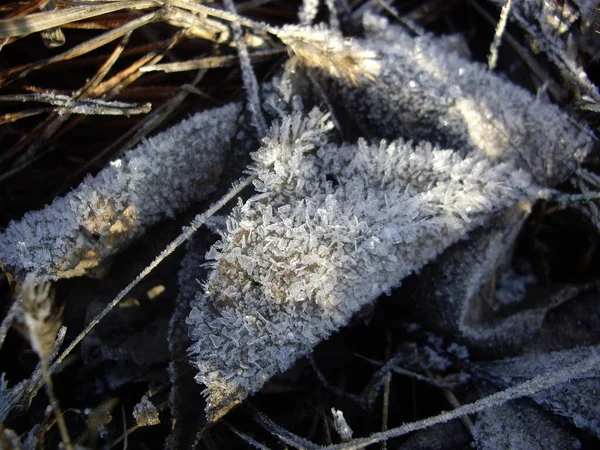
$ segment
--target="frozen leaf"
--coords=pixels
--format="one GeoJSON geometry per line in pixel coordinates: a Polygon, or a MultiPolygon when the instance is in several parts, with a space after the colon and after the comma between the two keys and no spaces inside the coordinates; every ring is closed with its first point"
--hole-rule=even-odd
{"type": "MultiPolygon", "coordinates": [[[[535,394],[532,398],[538,403],[558,415],[569,417],[577,427],[588,429],[598,437],[600,437],[600,405],[597,400],[600,393],[600,369],[588,372],[575,378],[568,383],[564,383],[535,394]]],[[[590,353],[590,348],[581,347],[549,353],[533,354],[487,363],[483,363],[479,366],[490,374],[503,380],[507,385],[511,386],[540,374],[550,372],[557,367],[566,367],[580,360],[586,355],[590,353]]]]}
{"type": "Polygon", "coordinates": [[[536,98],[523,89],[488,71],[484,65],[471,62],[449,49],[441,40],[428,35],[411,37],[399,27],[390,25],[381,17],[365,16],[366,38],[356,42],[362,47],[379,55],[380,72],[375,82],[356,85],[341,81],[332,82],[331,88],[361,131],[363,136],[392,139],[399,137],[436,143],[445,148],[454,148],[466,154],[472,151],[483,153],[489,158],[511,161],[531,174],[540,185],[552,186],[564,180],[574,171],[591,146],[590,132],[575,125],[567,114],[555,106],[536,98]]]}
{"type": "Polygon", "coordinates": [[[221,108],[198,114],[159,134],[113,162],[94,177],[89,176],[81,185],[42,210],[29,212],[19,221],[12,221],[0,236],[0,259],[20,273],[31,272],[42,278],[56,279],[80,275],[97,266],[107,257],[115,253],[144,232],[147,227],[166,217],[171,217],[193,202],[203,198],[213,190],[221,171],[229,144],[235,133],[240,104],[231,104],[221,108]]]}
{"type": "Polygon", "coordinates": [[[487,226],[472,233],[468,241],[458,243],[444,252],[437,261],[424,269],[413,290],[407,293],[408,301],[415,303],[418,317],[434,329],[450,335],[469,346],[497,357],[523,347],[531,342],[539,333],[549,312],[578,294],[587,286],[567,285],[540,282],[527,264],[517,272],[512,262],[514,249],[523,222],[527,217],[531,202],[521,202],[487,226]]]}
{"type": "Polygon", "coordinates": [[[216,260],[203,292],[199,293],[189,318],[193,360],[199,371],[197,380],[207,386],[209,415],[216,417],[233,404],[258,389],[273,375],[290,367],[297,358],[309,353],[315,345],[345,324],[362,307],[400,284],[401,280],[437,256],[440,252],[494,215],[522,199],[538,196],[538,188],[529,175],[508,163],[489,160],[478,154],[466,157],[457,152],[437,148],[425,143],[415,146],[401,140],[372,146],[362,140],[356,145],[329,145],[324,142],[329,127],[323,115],[314,109],[308,116],[296,113],[274,126],[262,149],[255,156],[258,194],[235,208],[227,221],[227,228],[206,257],[216,260]]]}
{"type": "Polygon", "coordinates": [[[472,431],[477,448],[481,450],[511,449],[516,450],[559,450],[581,448],[581,443],[567,431],[545,416],[543,412],[537,409],[525,400],[515,400],[506,404],[485,410],[478,414],[478,418],[472,431]]]}

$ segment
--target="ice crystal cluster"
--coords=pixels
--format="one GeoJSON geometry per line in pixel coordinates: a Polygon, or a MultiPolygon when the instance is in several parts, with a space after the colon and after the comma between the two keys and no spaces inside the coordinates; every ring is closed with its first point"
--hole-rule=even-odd
{"type": "MultiPolygon", "coordinates": [[[[199,372],[196,380],[206,386],[209,415],[213,420],[249,394],[259,389],[271,376],[290,367],[297,358],[310,353],[314,346],[345,324],[362,307],[400,284],[403,278],[421,268],[449,246],[521,200],[537,198],[543,188],[566,178],[591,145],[588,136],[571,124],[567,115],[454,53],[429,36],[413,38],[377,19],[370,19],[362,46],[379,54],[382,72],[376,80],[331,80],[337,88],[336,104],[341,103],[369,141],[361,138],[355,143],[336,144],[328,141],[330,125],[325,114],[314,108],[308,115],[297,111],[273,124],[262,148],[255,155],[256,195],[233,209],[221,238],[206,255],[215,264],[187,319],[194,344],[189,351],[199,372]]],[[[329,71],[320,72],[326,83],[329,71]]]]}
{"type": "Polygon", "coordinates": [[[241,108],[239,104],[231,104],[221,108],[198,114],[141,144],[92,177],[88,176],[81,185],[42,210],[29,212],[19,221],[12,221],[0,236],[0,259],[20,273],[35,273],[41,278],[63,278],[80,275],[99,265],[105,258],[115,253],[144,232],[147,227],[166,217],[170,217],[211,192],[222,171],[226,152],[237,128],[237,119],[241,108]]]}

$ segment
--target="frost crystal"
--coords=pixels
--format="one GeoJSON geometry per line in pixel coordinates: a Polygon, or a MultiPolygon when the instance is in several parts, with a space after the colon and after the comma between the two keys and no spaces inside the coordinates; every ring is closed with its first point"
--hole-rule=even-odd
{"type": "MultiPolygon", "coordinates": [[[[293,27],[287,31],[305,65],[325,68],[320,79],[331,86],[333,113],[354,122],[372,143],[360,138],[357,143],[337,145],[327,142],[328,121],[317,109],[305,116],[295,111],[274,125],[262,148],[254,155],[257,195],[233,209],[221,238],[206,255],[215,265],[189,316],[192,360],[199,370],[197,381],[206,385],[207,411],[213,421],[250,393],[257,391],[271,376],[290,367],[296,359],[311,352],[314,346],[345,324],[362,307],[398,285],[403,278],[416,271],[476,228],[506,214],[517,217],[493,235],[509,243],[528,207],[519,212],[517,203],[530,206],[543,188],[564,181],[573,171],[592,146],[588,131],[576,128],[565,113],[458,55],[431,36],[413,38],[373,16],[366,21],[366,38],[353,44],[381,70],[371,81],[350,76],[326,80],[327,65],[310,56],[332,47],[318,44],[320,31],[293,27]],[[300,55],[307,44],[307,55],[300,55]]],[[[288,84],[305,100],[307,87],[300,77],[288,76],[288,84]]],[[[440,314],[451,316],[446,303],[440,314]]],[[[478,289],[479,283],[466,285],[464,289],[478,289]]]]}
{"type": "Polygon", "coordinates": [[[399,285],[402,279],[417,270],[471,230],[487,221],[490,216],[522,199],[537,195],[538,188],[527,173],[506,162],[491,161],[478,154],[466,156],[425,143],[414,146],[402,140],[372,146],[362,139],[355,145],[334,145],[323,142],[329,125],[317,109],[307,117],[297,113],[274,126],[262,149],[255,156],[258,194],[235,208],[219,241],[206,256],[215,260],[215,267],[198,297],[189,318],[193,359],[199,370],[197,380],[207,386],[208,412],[215,417],[225,408],[255,391],[271,376],[290,367],[298,357],[308,354],[316,344],[347,323],[353,314],[380,295],[399,285]]]}
{"type": "Polygon", "coordinates": [[[377,54],[373,51],[362,47],[357,41],[345,38],[339,32],[333,31],[323,26],[313,26],[315,27],[286,25],[276,34],[307,67],[318,67],[333,77],[346,80],[357,86],[362,79],[375,80],[380,70],[380,65],[376,58],[377,54]]]}
{"type": "Polygon", "coordinates": [[[99,265],[104,258],[117,252],[133,239],[141,235],[147,227],[165,217],[171,217],[191,203],[204,197],[213,190],[221,171],[229,144],[235,133],[240,104],[232,104],[193,116],[126,153],[122,159],[113,162],[94,177],[89,176],[81,185],[42,210],[26,213],[21,221],[12,221],[0,236],[0,259],[19,272],[32,272],[43,278],[63,278],[80,275],[99,265]]]}

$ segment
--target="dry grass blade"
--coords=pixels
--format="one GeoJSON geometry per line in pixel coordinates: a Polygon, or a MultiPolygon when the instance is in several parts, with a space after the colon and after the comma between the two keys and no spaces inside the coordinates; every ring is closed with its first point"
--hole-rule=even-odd
{"type": "MultiPolygon", "coordinates": [[[[185,85],[177,94],[150,114],[144,118],[144,120],[111,145],[108,149],[103,150],[101,154],[111,153],[114,149],[119,148],[121,153],[132,148],[146,136],[151,133],[165,121],[173,112],[187,97],[190,93],[190,89],[186,89],[185,85]]],[[[188,87],[193,87],[200,82],[206,71],[200,71],[188,87]]]]}
{"type": "MultiPolygon", "coordinates": [[[[505,30],[501,38],[506,41],[525,63],[535,76],[543,82],[556,100],[562,102],[566,101],[568,96],[564,88],[554,81],[549,75],[546,69],[542,67],[524,46],[523,46],[512,36],[505,30]]],[[[497,27],[498,21],[481,6],[478,2],[471,0],[467,0],[469,4],[482,16],[485,21],[497,27]]]]}
{"type": "MultiPolygon", "coordinates": [[[[62,31],[59,27],[55,27],[44,31],[41,34],[44,44],[48,48],[53,48],[58,47],[64,45],[66,41],[66,37],[62,31]]],[[[44,11],[52,11],[56,9],[56,4],[54,0],[49,0],[41,9],[44,11]]]]}
{"type": "MultiPolygon", "coordinates": [[[[63,112],[60,114],[54,113],[44,121],[43,133],[39,134],[37,140],[31,144],[25,155],[16,162],[10,170],[0,175],[0,182],[2,182],[18,173],[27,167],[40,156],[31,156],[37,149],[51,138],[71,116],[71,112],[63,112]]],[[[119,58],[128,42],[132,32],[128,32],[114,50],[105,62],[98,70],[94,76],[88,80],[84,86],[73,97],[77,99],[84,99],[90,97],[90,91],[94,90],[102,81],[119,58]]],[[[11,149],[11,155],[23,148],[30,140],[11,149]]],[[[80,115],[75,120],[70,122],[72,127],[84,120],[85,116],[80,115]]],[[[29,111],[28,115],[21,113],[20,114],[25,117],[32,115],[33,111],[29,111]]],[[[47,113],[48,109],[38,111],[47,113]]],[[[63,127],[63,132],[70,127],[63,127]]],[[[15,113],[10,116],[16,115],[20,113],[15,113]]],[[[30,135],[36,136],[35,132],[30,135]]],[[[17,120],[23,117],[17,117],[17,120]]],[[[9,117],[4,120],[8,121],[9,117]]]]}
{"type": "Polygon", "coordinates": [[[157,50],[150,52],[111,78],[97,85],[94,89],[90,89],[87,94],[91,97],[97,97],[103,95],[109,98],[119,93],[125,86],[129,85],[144,74],[139,69],[148,64],[154,64],[160,61],[168,51],[174,47],[185,35],[187,31],[178,31],[163,47],[157,50]]]}
{"type": "Polygon", "coordinates": [[[88,80],[86,84],[80,91],[81,93],[77,98],[89,98],[89,92],[94,90],[103,80],[122,54],[129,41],[132,32],[128,31],[123,37],[120,43],[118,44],[102,66],[98,70],[94,76],[88,80]]]}
{"type": "Polygon", "coordinates": [[[4,114],[0,119],[0,125],[9,123],[13,123],[19,120],[30,117],[45,113],[52,111],[52,108],[40,108],[36,109],[9,113],[4,114]]]}
{"type": "Polygon", "coordinates": [[[488,58],[488,66],[491,71],[495,69],[498,57],[498,52],[507,22],[510,11],[512,0],[507,0],[501,11],[500,18],[497,25],[493,41],[490,47],[488,58]]]}
{"type": "Polygon", "coordinates": [[[220,44],[228,44],[231,38],[231,33],[229,27],[221,21],[214,20],[205,15],[199,15],[177,8],[164,8],[162,18],[165,22],[175,27],[187,30],[194,37],[211,41],[220,44]]]}
{"type": "MultiPolygon", "coordinates": [[[[143,74],[138,69],[149,62],[158,62],[164,55],[171,48],[182,38],[185,32],[180,32],[165,43],[155,44],[164,46],[159,50],[152,51],[103,83],[103,79],[114,64],[123,50],[131,31],[127,31],[125,38],[97,73],[80,91],[78,98],[82,99],[102,97],[109,98],[117,94],[122,89],[132,83],[143,74]]],[[[33,131],[39,130],[39,133],[30,133],[21,141],[0,156],[0,162],[12,156],[22,150],[26,145],[32,144],[25,153],[17,162],[21,169],[28,166],[23,160],[30,160],[40,146],[53,135],[74,111],[62,111],[62,115],[56,114],[49,117],[33,131]],[[36,136],[37,140],[33,141],[36,136]]],[[[76,176],[91,165],[98,158],[94,158],[72,175],[71,179],[76,176]]],[[[11,171],[0,178],[2,180],[14,175],[15,171],[11,171]]],[[[150,105],[147,104],[140,113],[146,113],[150,111],[150,105]]]]}
{"type": "MultiPolygon", "coordinates": [[[[85,95],[96,97],[103,96],[110,97],[115,95],[126,86],[131,84],[143,74],[140,69],[146,64],[160,61],[166,52],[174,46],[186,33],[182,31],[177,33],[160,51],[151,52],[132,64],[128,67],[111,78],[102,83],[98,82],[95,86],[90,86],[85,95]]],[[[123,138],[119,138],[116,142],[102,150],[99,154],[89,160],[82,166],[71,174],[70,180],[75,178],[111,153],[123,143],[123,138]]],[[[129,136],[132,130],[124,135],[129,136]]],[[[158,124],[150,129],[155,129],[158,124]]],[[[120,148],[123,151],[127,148],[120,148]]],[[[174,100],[178,99],[177,95],[174,100]]],[[[148,134],[151,130],[146,131],[148,134]]],[[[146,134],[142,134],[141,138],[146,134]]]]}
{"type": "MultiPolygon", "coordinates": [[[[28,133],[20,140],[14,145],[0,154],[0,164],[15,156],[36,139],[43,135],[48,128],[52,123],[54,119],[53,115],[52,115],[45,119],[38,125],[28,133]]],[[[0,178],[4,180],[6,177],[4,173],[0,178]]]]}
{"type": "MultiPolygon", "coordinates": [[[[239,58],[235,55],[226,55],[224,56],[218,56],[206,57],[183,62],[149,65],[145,66],[140,69],[141,72],[161,71],[166,73],[170,73],[203,69],[213,69],[225,67],[237,66],[239,58]]],[[[286,52],[286,48],[278,48],[254,52],[249,55],[251,62],[257,62],[267,60],[275,56],[280,55],[286,52]]]]}
{"type": "Polygon", "coordinates": [[[10,12],[3,18],[21,17],[27,15],[31,13],[36,12],[46,4],[47,4],[49,0],[34,0],[25,4],[13,5],[8,5],[2,8],[1,12],[4,12],[4,8],[10,12]]]}
{"type": "Polygon", "coordinates": [[[50,356],[57,333],[61,326],[62,309],[55,306],[54,295],[50,283],[45,283],[39,286],[34,285],[34,277],[28,277],[23,284],[21,295],[21,302],[22,310],[20,317],[24,322],[27,328],[32,347],[41,359],[46,359],[50,356]]]}
{"type": "Polygon", "coordinates": [[[23,17],[4,19],[0,20],[0,38],[7,38],[21,36],[45,30],[63,25],[68,23],[90,18],[125,9],[142,9],[160,6],[160,3],[150,0],[131,0],[107,4],[97,5],[76,6],[69,8],[31,14],[23,17]]]}
{"type": "Polygon", "coordinates": [[[26,76],[31,72],[61,61],[69,60],[90,52],[111,42],[129,33],[134,30],[154,21],[159,17],[160,13],[155,11],[133,20],[122,26],[109,31],[86,41],[58,55],[28,65],[7,70],[0,74],[0,87],[26,76]]]}
{"type": "Polygon", "coordinates": [[[188,10],[215,17],[230,22],[239,24],[255,30],[268,32],[272,34],[276,34],[276,29],[264,23],[255,21],[231,12],[214,8],[189,0],[170,0],[169,3],[172,6],[176,6],[188,10]]]}

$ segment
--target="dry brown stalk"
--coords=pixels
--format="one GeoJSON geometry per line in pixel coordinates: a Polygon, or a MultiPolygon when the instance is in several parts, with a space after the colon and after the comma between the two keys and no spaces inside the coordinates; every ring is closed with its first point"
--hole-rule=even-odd
{"type": "Polygon", "coordinates": [[[52,354],[55,340],[62,323],[62,316],[63,308],[56,306],[54,292],[51,288],[51,284],[47,282],[37,286],[34,281],[35,277],[33,275],[25,277],[20,296],[22,309],[17,318],[24,323],[28,339],[33,349],[40,359],[42,367],[42,373],[47,392],[55,417],[63,445],[68,450],[73,450],[70,436],[60,407],[54,392],[53,383],[49,371],[49,360],[52,354]]]}

